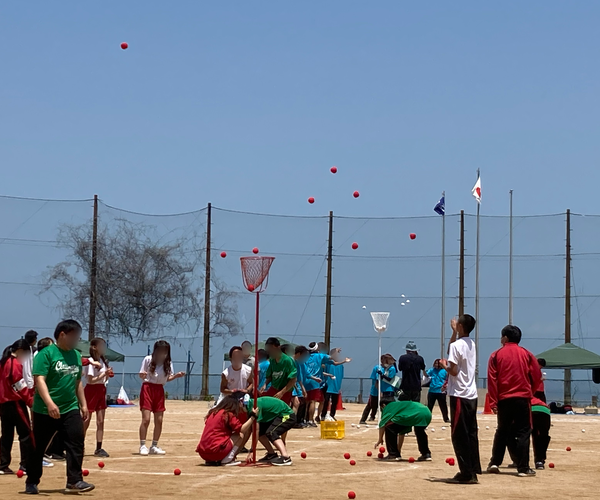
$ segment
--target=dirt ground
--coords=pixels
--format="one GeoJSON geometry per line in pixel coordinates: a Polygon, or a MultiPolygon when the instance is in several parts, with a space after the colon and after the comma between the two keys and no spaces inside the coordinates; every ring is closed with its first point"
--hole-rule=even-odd
{"type": "MultiPolygon", "coordinates": [[[[366,452],[372,449],[377,437],[375,427],[354,429],[350,423],[357,423],[362,407],[346,403],[346,410],[338,412],[338,418],[346,421],[346,438],[340,441],[320,440],[318,429],[293,430],[288,437],[288,447],[294,462],[293,467],[242,468],[206,467],[194,451],[199,440],[209,403],[170,401],[167,405],[163,435],[159,444],[168,454],[163,457],[142,457],[138,455],[138,429],[140,416],[137,408],[107,409],[104,447],[111,455],[102,471],[93,456],[85,456],[84,467],[91,472],[87,480],[97,487],[88,497],[119,497],[129,499],[184,498],[190,495],[207,500],[221,500],[225,498],[264,499],[346,499],[349,491],[355,491],[357,499],[390,498],[431,499],[435,498],[472,499],[538,499],[558,495],[570,498],[600,498],[597,478],[600,471],[600,418],[595,416],[553,416],[552,438],[548,461],[555,463],[555,468],[539,472],[536,478],[519,478],[506,468],[500,476],[483,475],[479,485],[469,486],[448,485],[434,480],[453,476],[459,469],[445,464],[445,458],[453,456],[449,426],[444,431],[439,409],[434,409],[434,418],[428,432],[434,461],[427,463],[381,463],[375,458],[368,458],[366,452]],[[347,451],[357,463],[352,467],[343,456],[347,451]],[[182,469],[181,476],[173,476],[174,468],[182,469]],[[307,459],[301,459],[300,452],[307,452],[307,459]]],[[[65,483],[65,465],[57,463],[53,469],[45,468],[40,490],[41,496],[61,496],[65,483]]],[[[495,417],[479,415],[482,467],[487,465],[495,428],[495,417]]],[[[0,499],[23,498],[24,480],[13,476],[0,477],[0,499]]],[[[403,458],[418,457],[415,437],[407,437],[403,451],[403,458]]],[[[94,448],[94,432],[89,432],[87,442],[88,451],[94,448]]],[[[18,445],[14,445],[13,465],[18,464],[18,445]]]]}

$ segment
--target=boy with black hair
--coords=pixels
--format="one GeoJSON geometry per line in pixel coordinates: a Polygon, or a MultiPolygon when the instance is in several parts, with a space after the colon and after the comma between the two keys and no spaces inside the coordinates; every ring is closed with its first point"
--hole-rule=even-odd
{"type": "MultiPolygon", "coordinates": [[[[544,384],[546,374],[542,371],[542,380],[534,395],[534,397],[540,400],[544,403],[548,403],[547,402],[545,391],[545,382],[544,384]]],[[[544,358],[538,358],[537,361],[541,371],[546,367],[547,363],[544,358]]]]}
{"type": "Polygon", "coordinates": [[[475,327],[476,319],[470,315],[466,314],[451,320],[452,336],[450,341],[448,360],[441,360],[440,365],[449,373],[448,388],[447,392],[450,398],[452,441],[460,471],[450,482],[457,484],[478,484],[477,475],[482,473],[480,461],[477,418],[477,389],[475,381],[477,357],[475,343],[469,336],[475,327]]]}
{"type": "Polygon", "coordinates": [[[426,428],[430,424],[432,417],[431,411],[425,405],[411,401],[393,401],[395,402],[382,401],[381,404],[382,413],[379,425],[379,437],[378,441],[375,445],[376,450],[382,444],[385,437],[388,454],[383,460],[388,461],[400,461],[402,448],[405,434],[410,433],[413,426],[415,433],[419,450],[421,454],[417,461],[432,461],[431,454],[428,444],[428,438],[426,432],[426,428]]]}
{"type": "Polygon", "coordinates": [[[529,467],[529,452],[532,429],[531,403],[534,393],[541,383],[542,375],[538,362],[533,354],[519,345],[522,337],[522,331],[512,324],[502,328],[501,339],[502,347],[490,355],[488,366],[488,390],[490,407],[497,416],[498,426],[495,435],[491,458],[487,471],[498,475],[507,446],[510,444],[519,477],[535,476],[535,471],[529,467]]]}
{"type": "Polygon", "coordinates": [[[30,457],[27,464],[26,494],[38,494],[38,485],[42,476],[42,465],[45,449],[57,432],[66,450],[67,478],[66,493],[81,493],[93,490],[94,486],[83,481],[82,468],[84,449],[84,436],[83,421],[88,418],[88,410],[81,379],[82,369],[81,356],[76,347],[81,337],[82,329],[78,322],[70,319],[58,323],[54,335],[57,344],[48,346],[35,357],[33,368],[33,374],[35,378],[36,388],[33,405],[33,426],[35,445],[35,451],[30,457]]]}
{"type": "MultiPolygon", "coordinates": [[[[272,387],[264,394],[267,396],[272,396],[283,401],[291,406],[292,398],[292,392],[297,380],[297,372],[296,365],[293,359],[282,352],[280,341],[275,337],[269,337],[265,344],[265,348],[270,359],[268,368],[266,374],[265,386],[270,383],[272,387]]],[[[259,391],[264,392],[265,387],[261,387],[259,391]]]]}

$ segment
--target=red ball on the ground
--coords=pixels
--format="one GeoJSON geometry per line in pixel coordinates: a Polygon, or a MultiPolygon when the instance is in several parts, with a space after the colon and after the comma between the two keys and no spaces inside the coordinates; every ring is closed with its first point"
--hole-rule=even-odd
{"type": "Polygon", "coordinates": [[[352,242],[352,249],[354,250],[358,249],[358,243],[354,242],[353,244],[352,242]]]}
{"type": "Polygon", "coordinates": [[[352,457],[351,456],[349,453],[345,453],[344,456],[345,459],[348,460],[352,457]]]}
{"type": "Polygon", "coordinates": [[[102,468],[106,467],[105,466],[104,462],[98,462],[98,467],[102,469],[102,468]]]}
{"type": "Polygon", "coordinates": [[[372,456],[372,452],[370,451],[371,450],[367,451],[367,456],[370,457],[372,456]]]}
{"type": "Polygon", "coordinates": [[[385,453],[385,449],[383,446],[379,448],[379,452],[381,453],[385,453]]]}
{"type": "Polygon", "coordinates": [[[181,470],[177,468],[177,469],[174,470],[174,475],[178,476],[181,475],[181,470]]]}
{"type": "Polygon", "coordinates": [[[410,233],[409,238],[410,236],[411,241],[412,240],[416,239],[416,234],[414,233],[410,233]]]}
{"type": "Polygon", "coordinates": [[[450,466],[454,466],[455,464],[455,459],[453,458],[451,458],[448,463],[450,466]]]}
{"type": "Polygon", "coordinates": [[[250,292],[253,292],[255,289],[254,285],[250,284],[249,283],[248,287],[247,287],[250,292]]]}
{"type": "Polygon", "coordinates": [[[353,198],[358,198],[360,195],[359,191],[354,191],[353,196],[355,197],[353,198]]]}
{"type": "Polygon", "coordinates": [[[315,198],[313,197],[309,197],[308,199],[308,203],[311,204],[313,204],[315,202],[315,198]]]}
{"type": "Polygon", "coordinates": [[[336,174],[338,170],[336,166],[332,166],[330,170],[332,172],[330,173],[336,174]]]}
{"type": "Polygon", "coordinates": [[[126,50],[128,47],[128,43],[124,42],[123,41],[120,45],[120,47],[124,50],[126,50]]]}
{"type": "Polygon", "coordinates": [[[414,457],[409,457],[408,462],[410,463],[414,463],[415,461],[414,457]]]}
{"type": "Polygon", "coordinates": [[[356,461],[354,460],[350,460],[350,462],[349,462],[351,466],[355,466],[356,465],[356,461]]]}
{"type": "Polygon", "coordinates": [[[24,475],[24,471],[20,469],[19,469],[16,474],[16,475],[18,478],[22,478],[24,475]]]}
{"type": "Polygon", "coordinates": [[[355,499],[356,497],[356,493],[352,491],[348,492],[348,498],[351,499],[355,499]]]}
{"type": "Polygon", "coordinates": [[[254,247],[252,251],[254,254],[258,254],[259,253],[259,249],[256,247],[254,247]]]}
{"type": "Polygon", "coordinates": [[[572,451],[571,450],[571,447],[567,447],[566,450],[568,452],[572,451]]]}
{"type": "Polygon", "coordinates": [[[89,470],[85,469],[83,471],[82,469],[82,474],[85,478],[86,477],[89,475],[89,470]]]}
{"type": "Polygon", "coordinates": [[[221,257],[222,258],[226,258],[227,256],[227,254],[224,250],[223,253],[222,251],[220,255],[221,257]]]}
{"type": "Polygon", "coordinates": [[[306,459],[307,455],[305,452],[302,452],[301,454],[301,458],[304,459],[306,459]]]}
{"type": "Polygon", "coordinates": [[[549,463],[549,468],[553,469],[554,467],[555,469],[555,464],[553,463],[549,463]]]}
{"type": "Polygon", "coordinates": [[[445,463],[448,464],[451,459],[450,458],[446,458],[445,463]]]}
{"type": "Polygon", "coordinates": [[[379,453],[378,456],[379,459],[383,459],[384,458],[384,454],[383,453],[379,453]]]}

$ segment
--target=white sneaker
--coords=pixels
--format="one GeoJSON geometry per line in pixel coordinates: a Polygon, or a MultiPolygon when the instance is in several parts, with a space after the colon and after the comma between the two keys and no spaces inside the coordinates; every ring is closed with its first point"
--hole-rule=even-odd
{"type": "Polygon", "coordinates": [[[43,460],[43,467],[45,467],[49,468],[54,467],[54,463],[46,461],[47,460],[43,460]]]}
{"type": "Polygon", "coordinates": [[[153,455],[164,455],[167,453],[157,446],[152,446],[149,451],[150,454],[153,455]]]}
{"type": "Polygon", "coordinates": [[[143,444],[140,448],[139,453],[141,456],[147,456],[149,455],[149,451],[147,447],[144,445],[143,444]]]}

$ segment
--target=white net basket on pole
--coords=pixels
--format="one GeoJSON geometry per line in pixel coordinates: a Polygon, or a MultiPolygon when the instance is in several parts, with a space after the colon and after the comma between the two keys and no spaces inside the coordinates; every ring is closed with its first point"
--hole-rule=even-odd
{"type": "Polygon", "coordinates": [[[388,322],[390,314],[389,312],[370,312],[372,318],[375,331],[380,334],[386,331],[388,326],[388,322]]]}

